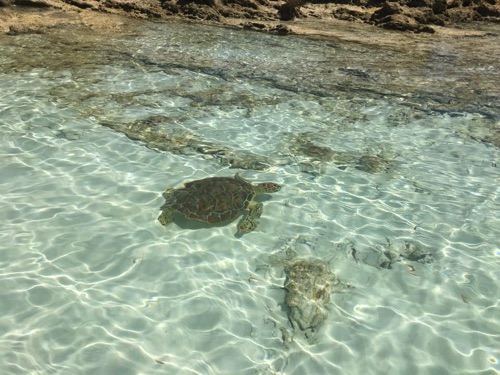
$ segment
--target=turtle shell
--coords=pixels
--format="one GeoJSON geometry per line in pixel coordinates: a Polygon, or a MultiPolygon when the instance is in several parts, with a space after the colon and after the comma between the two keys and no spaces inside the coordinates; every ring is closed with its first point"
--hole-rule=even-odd
{"type": "Polygon", "coordinates": [[[247,208],[249,204],[255,196],[255,191],[252,185],[244,180],[231,177],[212,177],[187,183],[181,188],[173,190],[166,195],[166,202],[162,208],[170,208],[184,214],[187,218],[198,220],[209,223],[220,223],[233,220],[239,215],[241,211],[247,208]]]}

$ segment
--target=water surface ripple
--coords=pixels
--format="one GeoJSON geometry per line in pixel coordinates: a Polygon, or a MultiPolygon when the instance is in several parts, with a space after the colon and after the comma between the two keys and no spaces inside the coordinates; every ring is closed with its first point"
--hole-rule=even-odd
{"type": "Polygon", "coordinates": [[[0,374],[381,374],[497,374],[500,370],[498,344],[500,337],[500,254],[499,91],[499,50],[489,49],[494,37],[488,36],[468,54],[461,42],[411,36],[420,49],[296,37],[285,37],[172,22],[137,25],[118,37],[84,31],[53,30],[43,35],[0,36],[0,213],[2,219],[0,253],[0,374]],[[237,237],[236,223],[195,229],[181,222],[163,228],[156,219],[163,201],[161,192],[189,180],[213,176],[232,176],[237,172],[255,182],[274,181],[284,186],[280,192],[263,198],[264,212],[256,232],[237,237]],[[297,259],[324,262],[347,287],[331,294],[324,323],[314,333],[293,329],[284,291],[287,265],[297,259]]]}

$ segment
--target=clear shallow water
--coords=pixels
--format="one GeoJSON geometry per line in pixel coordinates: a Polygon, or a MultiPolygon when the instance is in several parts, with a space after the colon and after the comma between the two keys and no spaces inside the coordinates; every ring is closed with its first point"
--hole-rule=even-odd
{"type": "Polygon", "coordinates": [[[1,373],[15,374],[141,374],[343,374],[368,373],[459,374],[494,374],[500,371],[499,244],[499,148],[486,140],[498,123],[498,110],[493,101],[498,75],[487,58],[467,67],[447,57],[446,76],[424,85],[429,73],[442,66],[444,53],[462,58],[461,52],[436,44],[434,57],[415,69],[400,63],[419,56],[400,57],[392,48],[385,54],[368,46],[288,38],[170,23],[146,25],[120,38],[79,33],[2,37],[0,88],[1,161],[0,330],[1,373]],[[183,223],[162,227],[157,221],[164,188],[180,186],[184,181],[215,175],[231,176],[238,170],[191,146],[162,152],[102,125],[107,121],[129,124],[162,115],[153,129],[176,139],[194,137],[194,144],[225,146],[242,159],[250,155],[266,158],[266,170],[239,170],[246,179],[283,183],[284,188],[264,202],[264,214],[256,231],[241,237],[235,236],[236,224],[192,230],[183,223]],[[284,305],[284,268],[268,257],[291,250],[301,258],[327,260],[335,274],[354,287],[331,296],[328,318],[312,338],[292,331],[284,305]],[[395,248],[405,241],[420,246],[431,258],[427,263],[401,258],[387,270],[377,261],[390,242],[395,248]],[[385,170],[360,168],[360,157],[377,155],[391,165],[385,170]],[[475,86],[481,94],[471,97],[456,88],[454,77],[475,86]],[[454,100],[442,100],[445,89],[454,100]],[[284,331],[294,337],[284,342],[284,331]]]}

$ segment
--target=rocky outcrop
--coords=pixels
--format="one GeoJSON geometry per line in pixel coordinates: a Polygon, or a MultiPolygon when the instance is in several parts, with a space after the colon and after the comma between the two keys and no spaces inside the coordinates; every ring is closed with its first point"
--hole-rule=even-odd
{"type": "Polygon", "coordinates": [[[434,29],[429,25],[444,26],[448,26],[455,23],[473,21],[494,21],[498,22],[500,19],[500,7],[496,0],[477,0],[473,1],[465,0],[404,0],[397,2],[384,2],[379,9],[374,12],[369,21],[384,28],[407,31],[422,32],[434,32],[434,29]]]}
{"type": "Polygon", "coordinates": [[[0,18],[4,21],[1,26],[4,31],[9,31],[13,34],[31,32],[39,32],[45,23],[48,27],[53,27],[54,21],[47,17],[37,20],[36,24],[23,25],[22,19],[9,20],[9,12],[1,10],[12,6],[29,7],[41,9],[57,9],[64,12],[75,12],[79,18],[84,16],[83,12],[88,12],[124,15],[137,18],[161,18],[176,17],[233,25],[235,19],[240,20],[239,26],[261,31],[286,34],[290,31],[285,24],[276,30],[276,24],[270,25],[269,22],[283,21],[287,22],[298,18],[305,19],[336,19],[374,24],[381,27],[396,30],[418,32],[434,32],[433,26],[449,26],[459,22],[483,21],[500,22],[500,7],[499,0],[327,0],[142,0],[109,0],[105,1],[91,0],[0,0],[0,18]],[[264,27],[248,27],[265,21],[264,27]]]}

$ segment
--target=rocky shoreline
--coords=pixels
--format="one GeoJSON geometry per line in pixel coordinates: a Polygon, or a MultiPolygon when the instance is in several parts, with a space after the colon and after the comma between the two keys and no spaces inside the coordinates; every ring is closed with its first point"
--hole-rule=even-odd
{"type": "Polygon", "coordinates": [[[481,22],[500,23],[500,2],[496,0],[316,0],[309,1],[301,0],[105,0],[0,0],[0,31],[10,34],[39,33],[48,28],[75,25],[83,25],[96,29],[118,31],[124,22],[123,17],[155,20],[177,18],[281,34],[297,33],[296,34],[326,33],[329,28],[338,28],[341,21],[369,24],[392,30],[433,33],[444,28],[466,23],[481,22]]]}

